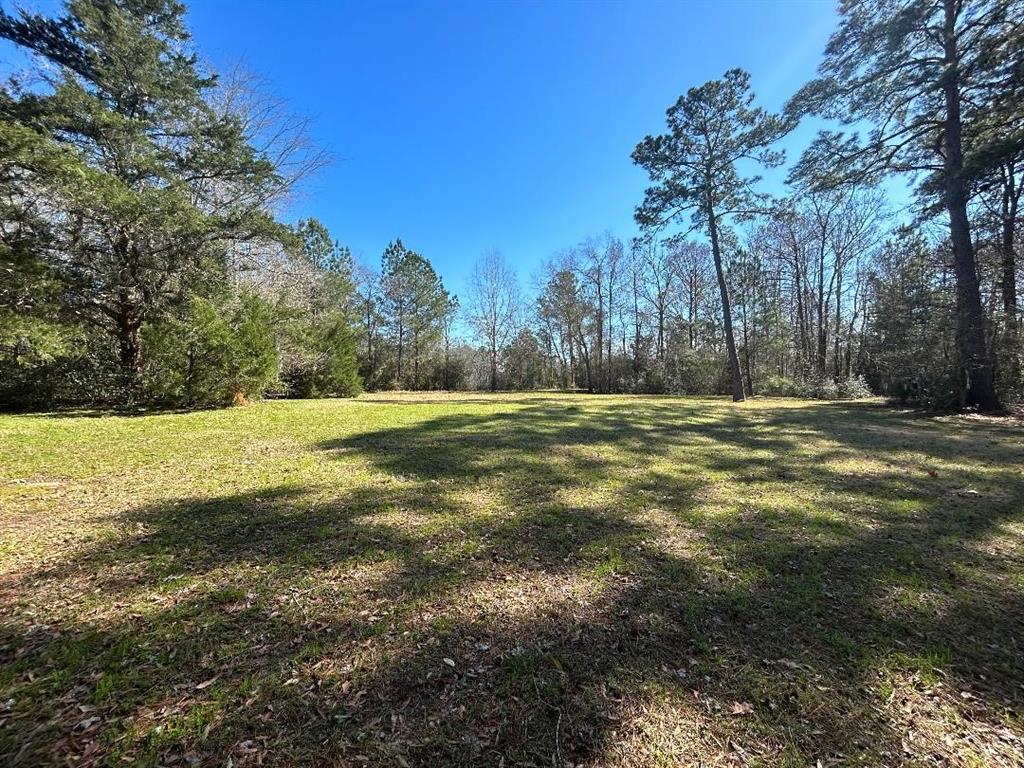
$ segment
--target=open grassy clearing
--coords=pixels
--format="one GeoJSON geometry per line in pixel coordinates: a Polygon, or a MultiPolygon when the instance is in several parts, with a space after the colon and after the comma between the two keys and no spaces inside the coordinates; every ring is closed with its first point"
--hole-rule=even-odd
{"type": "Polygon", "coordinates": [[[0,431],[0,761],[4,765],[567,765],[1024,765],[1024,431],[1018,421],[905,414],[872,404],[567,396],[379,395],[352,401],[271,402],[225,411],[143,416],[1,416],[0,431]]]}

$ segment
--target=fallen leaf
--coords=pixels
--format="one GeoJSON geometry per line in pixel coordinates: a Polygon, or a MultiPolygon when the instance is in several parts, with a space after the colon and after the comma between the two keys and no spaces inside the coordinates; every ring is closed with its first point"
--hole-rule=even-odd
{"type": "Polygon", "coordinates": [[[207,680],[196,685],[195,688],[197,690],[203,690],[210,687],[212,685],[218,680],[221,675],[219,674],[207,680]]]}
{"type": "Polygon", "coordinates": [[[83,731],[88,731],[94,728],[100,721],[99,717],[94,716],[81,721],[76,725],[76,729],[83,731]]]}
{"type": "Polygon", "coordinates": [[[754,706],[748,702],[733,702],[730,713],[735,716],[742,716],[754,714],[754,706]]]}
{"type": "Polygon", "coordinates": [[[446,657],[443,660],[444,663],[449,666],[453,668],[457,665],[456,664],[454,660],[450,658],[446,657]]]}

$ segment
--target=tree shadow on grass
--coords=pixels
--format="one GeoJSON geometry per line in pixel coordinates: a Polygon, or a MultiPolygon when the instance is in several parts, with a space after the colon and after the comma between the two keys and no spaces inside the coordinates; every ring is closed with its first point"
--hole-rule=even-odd
{"type": "Polygon", "coordinates": [[[1019,762],[1023,674],[1017,645],[1022,627],[1020,524],[1024,457],[1010,434],[988,432],[989,446],[965,443],[932,420],[851,406],[713,413],[659,403],[585,406],[535,402],[500,414],[451,414],[324,443],[324,456],[366,461],[383,479],[340,491],[297,485],[214,499],[190,499],[131,510],[121,516],[121,534],[5,585],[0,693],[16,700],[7,714],[0,754],[32,765],[78,755],[80,762],[255,764],[529,765],[606,764],[900,764],[926,760],[1019,762]],[[900,454],[898,467],[876,462],[858,472],[843,461],[900,454]],[[934,442],[945,434],[959,449],[934,442]],[[943,461],[940,479],[927,472],[943,461]]]}

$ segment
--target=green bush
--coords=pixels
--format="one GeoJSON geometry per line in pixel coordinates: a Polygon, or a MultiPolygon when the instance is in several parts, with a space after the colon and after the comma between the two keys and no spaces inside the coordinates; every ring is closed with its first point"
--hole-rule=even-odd
{"type": "Polygon", "coordinates": [[[785,397],[795,397],[828,400],[864,398],[872,395],[871,391],[864,379],[858,375],[839,382],[827,377],[817,378],[804,381],[777,375],[765,377],[759,388],[759,393],[766,396],[785,397]]]}
{"type": "Polygon", "coordinates": [[[778,397],[799,397],[801,390],[801,384],[795,379],[779,375],[772,375],[767,377],[760,385],[760,394],[767,396],[778,397]]]}
{"type": "Polygon", "coordinates": [[[357,356],[355,339],[346,317],[340,312],[323,321],[317,329],[317,333],[321,354],[321,361],[317,377],[317,394],[351,397],[359,394],[362,389],[357,356]]]}
{"type": "MultiPolygon", "coordinates": [[[[723,393],[728,390],[728,373],[724,354],[712,349],[692,349],[682,344],[672,344],[669,349],[667,358],[660,373],[663,377],[661,391],[674,394],[694,394],[723,393]]],[[[659,383],[656,378],[651,383],[656,385],[659,383]]]]}
{"type": "Polygon", "coordinates": [[[281,379],[286,396],[301,398],[327,396],[353,397],[362,391],[355,339],[344,312],[335,312],[312,324],[305,315],[297,314],[282,325],[278,341],[282,354],[281,379]]]}
{"type": "Polygon", "coordinates": [[[33,321],[26,323],[9,322],[10,318],[0,315],[0,410],[47,409],[57,407],[102,405],[125,402],[129,399],[118,364],[118,352],[109,335],[98,328],[33,321]]]}
{"type": "Polygon", "coordinates": [[[276,383],[278,359],[273,339],[273,309],[257,296],[245,294],[222,305],[200,298],[190,299],[179,316],[146,326],[143,331],[146,351],[145,388],[155,400],[169,405],[196,406],[224,405],[246,398],[260,397],[276,383]]]}
{"type": "Polygon", "coordinates": [[[68,328],[41,318],[23,315],[0,308],[0,405],[13,408],[29,408],[48,403],[52,399],[55,381],[53,374],[61,361],[69,355],[73,340],[68,328]]]}

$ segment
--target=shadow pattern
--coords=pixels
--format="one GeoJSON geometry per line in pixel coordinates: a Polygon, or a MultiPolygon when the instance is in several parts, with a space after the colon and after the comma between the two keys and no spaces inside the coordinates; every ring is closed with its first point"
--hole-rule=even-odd
{"type": "Polygon", "coordinates": [[[446,412],[412,423],[338,437],[311,447],[318,459],[368,469],[370,480],[338,489],[295,484],[214,498],[184,498],[116,513],[117,533],[32,572],[6,575],[0,587],[5,616],[0,627],[0,753],[5,764],[274,765],[812,765],[1023,764],[1024,671],[1019,643],[1024,634],[1024,442],[1013,426],[956,424],[862,404],[715,410],[679,401],[623,400],[593,405],[555,398],[512,402],[498,412],[446,412]]]}

